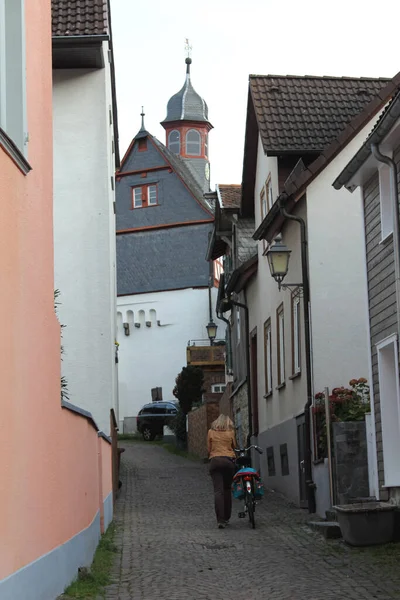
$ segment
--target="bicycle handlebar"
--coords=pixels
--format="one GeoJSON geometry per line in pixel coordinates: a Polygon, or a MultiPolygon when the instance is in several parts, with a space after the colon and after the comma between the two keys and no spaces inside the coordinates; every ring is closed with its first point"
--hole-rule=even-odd
{"type": "Polygon", "coordinates": [[[241,452],[247,452],[253,448],[260,454],[263,454],[263,450],[259,447],[255,445],[252,445],[247,448],[241,449],[234,449],[234,451],[238,453],[241,452]]]}

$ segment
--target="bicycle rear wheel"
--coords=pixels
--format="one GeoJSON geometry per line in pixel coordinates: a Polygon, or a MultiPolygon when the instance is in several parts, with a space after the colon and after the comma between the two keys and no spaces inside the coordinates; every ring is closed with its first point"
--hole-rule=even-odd
{"type": "Polygon", "coordinates": [[[254,507],[254,503],[253,496],[252,492],[247,491],[246,494],[246,502],[250,525],[251,525],[252,529],[255,529],[255,522],[254,507]]]}

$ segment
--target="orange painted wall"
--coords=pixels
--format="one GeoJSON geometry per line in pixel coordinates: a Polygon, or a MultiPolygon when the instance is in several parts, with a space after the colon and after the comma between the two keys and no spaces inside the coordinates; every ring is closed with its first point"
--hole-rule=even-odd
{"type": "Polygon", "coordinates": [[[26,176],[22,174],[2,148],[0,148],[0,275],[2,283],[0,298],[0,392],[1,404],[0,437],[0,580],[70,539],[91,523],[99,508],[98,440],[96,432],[87,420],[60,407],[60,329],[53,307],[52,123],[51,38],[51,0],[26,1],[26,40],[28,124],[30,140],[28,158],[33,170],[26,176]]]}

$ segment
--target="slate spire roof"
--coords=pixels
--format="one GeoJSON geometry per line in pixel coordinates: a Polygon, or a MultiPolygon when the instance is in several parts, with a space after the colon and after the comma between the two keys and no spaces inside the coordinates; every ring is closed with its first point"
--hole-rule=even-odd
{"type": "Polygon", "coordinates": [[[390,79],[382,78],[369,78],[300,76],[250,75],[250,92],[264,149],[269,154],[285,152],[320,152],[338,136],[352,119],[386,86],[390,79]]]}
{"type": "Polygon", "coordinates": [[[206,103],[202,97],[195,91],[192,85],[190,75],[190,66],[192,62],[191,58],[187,56],[186,61],[186,77],[184,85],[179,92],[172,96],[168,102],[167,109],[167,115],[162,124],[177,121],[193,121],[208,122],[208,108],[206,103]]]}
{"type": "Polygon", "coordinates": [[[109,33],[107,0],[52,0],[52,34],[54,37],[75,36],[85,36],[106,35],[109,33]]]}

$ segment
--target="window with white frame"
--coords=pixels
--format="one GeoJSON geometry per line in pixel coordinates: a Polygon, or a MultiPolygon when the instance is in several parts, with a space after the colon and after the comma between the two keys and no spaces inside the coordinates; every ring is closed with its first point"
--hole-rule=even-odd
{"type": "Polygon", "coordinates": [[[393,231],[393,205],[391,189],[391,174],[389,166],[385,164],[382,164],[379,169],[379,182],[380,204],[381,228],[381,239],[383,240],[389,236],[393,231]]]}
{"type": "Polygon", "coordinates": [[[292,300],[292,346],[293,368],[292,366],[293,375],[300,373],[301,369],[300,354],[300,296],[294,296],[292,300]]]}
{"type": "Polygon", "coordinates": [[[200,133],[196,130],[192,129],[187,132],[186,137],[186,154],[190,155],[201,156],[201,138],[200,133]]]}
{"type": "Polygon", "coordinates": [[[241,326],[240,315],[240,311],[239,307],[236,307],[236,330],[237,344],[239,344],[241,336],[241,326]]]}
{"type": "Polygon", "coordinates": [[[224,384],[213,384],[211,387],[211,392],[214,393],[222,393],[225,391],[226,385],[224,384]]]}
{"type": "Polygon", "coordinates": [[[7,135],[21,152],[26,153],[27,143],[26,102],[25,48],[24,5],[24,0],[0,0],[0,127],[7,135]]]}
{"type": "Polygon", "coordinates": [[[271,321],[269,318],[264,325],[264,347],[265,369],[265,392],[268,396],[272,391],[272,346],[271,325],[271,321]]]}
{"type": "Polygon", "coordinates": [[[400,453],[400,400],[399,377],[399,368],[397,343],[397,335],[393,334],[380,342],[376,345],[378,365],[379,389],[383,453],[384,479],[384,485],[387,487],[396,487],[400,486],[400,474],[398,466],[398,460],[400,453]]]}
{"type": "Polygon", "coordinates": [[[157,184],[150,184],[146,185],[138,186],[132,188],[132,209],[144,208],[150,206],[154,206],[158,204],[157,189],[157,184]]]}
{"type": "Polygon", "coordinates": [[[277,341],[278,375],[278,386],[284,385],[285,381],[285,355],[284,332],[284,309],[282,304],[277,310],[277,341]]]}
{"type": "Polygon", "coordinates": [[[180,132],[176,130],[174,130],[169,133],[168,140],[168,149],[175,153],[178,154],[180,153],[180,132]]]}
{"type": "Polygon", "coordinates": [[[265,217],[268,211],[267,206],[266,195],[264,186],[263,186],[260,193],[260,199],[261,215],[261,219],[262,221],[265,217]]]}

